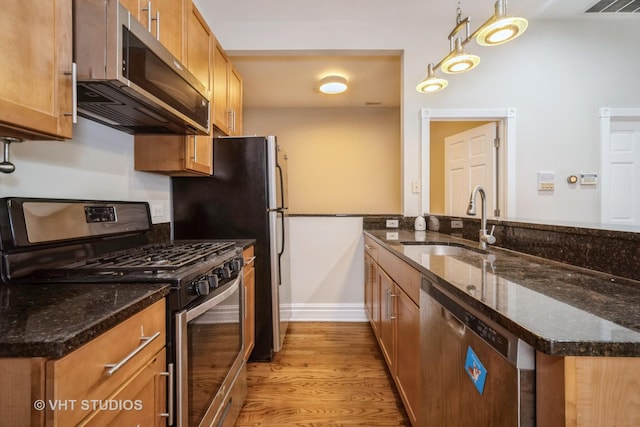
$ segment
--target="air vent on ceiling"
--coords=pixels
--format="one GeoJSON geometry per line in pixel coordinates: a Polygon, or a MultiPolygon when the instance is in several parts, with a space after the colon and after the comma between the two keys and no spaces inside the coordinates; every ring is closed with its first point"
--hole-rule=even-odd
{"type": "Polygon", "coordinates": [[[640,0],[601,0],[585,11],[587,13],[640,13],[640,0]]]}

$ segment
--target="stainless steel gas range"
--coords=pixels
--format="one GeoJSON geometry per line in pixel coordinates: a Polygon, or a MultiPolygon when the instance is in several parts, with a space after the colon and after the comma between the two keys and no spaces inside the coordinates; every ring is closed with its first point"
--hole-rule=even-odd
{"type": "Polygon", "coordinates": [[[22,198],[0,198],[0,248],[2,252],[1,277],[4,282],[32,286],[42,283],[87,283],[89,293],[91,283],[168,283],[172,287],[167,302],[167,358],[169,371],[167,412],[168,426],[233,425],[246,395],[246,368],[243,360],[244,298],[242,249],[231,241],[172,241],[150,244],[146,236],[151,227],[149,205],[144,202],[131,202],[22,198]]]}

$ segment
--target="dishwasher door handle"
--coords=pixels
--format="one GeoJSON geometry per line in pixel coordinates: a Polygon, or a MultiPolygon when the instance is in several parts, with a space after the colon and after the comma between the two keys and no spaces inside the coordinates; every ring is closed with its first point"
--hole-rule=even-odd
{"type": "Polygon", "coordinates": [[[441,306],[441,313],[446,322],[457,334],[461,336],[465,334],[466,325],[458,319],[450,312],[448,310],[441,306]]]}

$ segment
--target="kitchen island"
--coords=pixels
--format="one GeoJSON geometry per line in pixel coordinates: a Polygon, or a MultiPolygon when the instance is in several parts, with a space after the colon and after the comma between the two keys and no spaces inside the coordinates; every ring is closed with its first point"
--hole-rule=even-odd
{"type": "MultiPolygon", "coordinates": [[[[365,260],[370,246],[379,254],[392,255],[409,269],[425,278],[421,283],[421,293],[427,292],[429,284],[434,284],[462,303],[521,340],[535,350],[535,368],[536,424],[545,426],[596,425],[640,425],[640,405],[637,400],[640,390],[640,282],[601,273],[503,249],[491,247],[485,252],[478,251],[478,243],[434,232],[417,232],[405,230],[365,230],[365,260]],[[433,247],[446,249],[437,254],[433,247]],[[464,249],[446,251],[447,247],[464,249]]],[[[421,298],[419,305],[422,320],[424,309],[421,298]]],[[[422,383],[423,396],[429,386],[422,383]]],[[[421,323],[419,333],[424,334],[425,329],[421,323]]],[[[384,306],[384,295],[377,304],[384,306]]]]}

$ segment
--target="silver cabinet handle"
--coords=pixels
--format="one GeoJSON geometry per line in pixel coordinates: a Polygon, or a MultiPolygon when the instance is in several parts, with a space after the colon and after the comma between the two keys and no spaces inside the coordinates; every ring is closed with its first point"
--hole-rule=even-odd
{"type": "Polygon", "coordinates": [[[193,139],[193,156],[191,157],[194,163],[197,163],[197,143],[195,135],[190,137],[194,138],[193,139]]]}
{"type": "Polygon", "coordinates": [[[64,116],[72,116],[72,124],[77,124],[77,114],[78,110],[77,103],[77,64],[73,61],[71,72],[65,72],[64,75],[70,75],[72,80],[72,111],[69,113],[64,113],[64,116]]]}
{"type": "Polygon", "coordinates": [[[227,128],[228,130],[232,130],[231,121],[232,123],[232,111],[230,108],[227,112],[227,128]]]}
{"type": "Polygon", "coordinates": [[[154,340],[160,336],[160,332],[156,332],[155,334],[149,337],[144,337],[144,336],[140,338],[142,342],[141,344],[119,362],[115,364],[106,364],[104,369],[108,369],[106,372],[107,377],[112,375],[139,353],[154,340]]]}
{"type": "Polygon", "coordinates": [[[159,375],[168,377],[168,381],[167,388],[168,386],[167,409],[168,409],[167,413],[160,413],[160,416],[168,418],[167,425],[172,425],[173,423],[174,405],[173,407],[174,395],[174,364],[170,363],[167,367],[169,372],[163,372],[159,375]]]}
{"type": "Polygon", "coordinates": [[[236,114],[235,109],[232,109],[231,112],[232,121],[230,122],[232,123],[231,128],[232,132],[235,132],[236,130],[236,114]]]}
{"type": "Polygon", "coordinates": [[[256,256],[254,256],[248,259],[245,259],[244,262],[245,265],[253,263],[256,258],[256,256]]]}
{"type": "MultiPolygon", "coordinates": [[[[397,297],[397,294],[393,294],[390,290],[389,293],[390,300],[389,302],[390,310],[392,310],[391,305],[391,298],[393,298],[397,297]]],[[[390,314],[389,318],[390,320],[394,320],[398,317],[397,316],[390,314]]]]}
{"type": "Polygon", "coordinates": [[[152,11],[152,6],[151,1],[149,1],[147,2],[147,6],[146,8],[142,8],[142,11],[146,11],[148,15],[148,19],[147,26],[148,31],[151,32],[151,28],[152,16],[151,17],[152,11]]]}
{"type": "Polygon", "coordinates": [[[158,11],[156,11],[156,18],[154,19],[152,19],[156,21],[156,39],[159,40],[160,40],[160,12],[158,11]]]}

